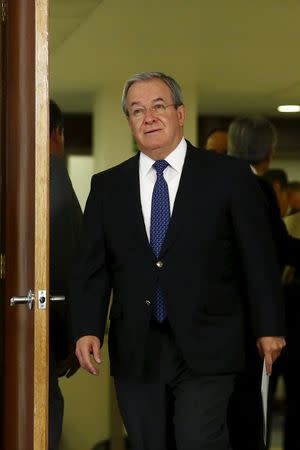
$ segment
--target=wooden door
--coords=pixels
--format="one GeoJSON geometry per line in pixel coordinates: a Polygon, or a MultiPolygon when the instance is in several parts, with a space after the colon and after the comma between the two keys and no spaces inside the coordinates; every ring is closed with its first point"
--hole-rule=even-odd
{"type": "Polygon", "coordinates": [[[47,450],[48,362],[48,197],[48,41],[47,27],[48,13],[47,0],[9,0],[6,5],[5,34],[2,51],[5,56],[5,98],[3,114],[5,118],[1,133],[4,131],[5,140],[0,161],[5,161],[5,186],[1,193],[5,200],[4,220],[5,224],[5,257],[6,261],[5,290],[3,298],[4,322],[4,395],[2,448],[12,450],[47,450]],[[35,295],[32,310],[26,304],[10,305],[10,298],[18,296],[24,298],[31,289],[35,295]],[[47,300],[38,301],[39,294],[47,300]]]}

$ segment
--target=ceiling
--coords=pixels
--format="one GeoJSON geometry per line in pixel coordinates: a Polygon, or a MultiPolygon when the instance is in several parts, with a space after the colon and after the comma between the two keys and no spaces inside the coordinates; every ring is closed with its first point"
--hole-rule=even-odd
{"type": "Polygon", "coordinates": [[[50,79],[51,93],[62,105],[65,110],[84,111],[92,110],[94,94],[104,86],[113,85],[121,90],[124,80],[134,73],[147,70],[158,70],[170,74],[180,82],[184,80],[184,87],[191,87],[197,96],[199,112],[205,114],[224,114],[257,113],[276,115],[276,105],[284,103],[300,103],[300,59],[299,55],[300,31],[300,0],[122,0],[50,0],[50,79]]]}

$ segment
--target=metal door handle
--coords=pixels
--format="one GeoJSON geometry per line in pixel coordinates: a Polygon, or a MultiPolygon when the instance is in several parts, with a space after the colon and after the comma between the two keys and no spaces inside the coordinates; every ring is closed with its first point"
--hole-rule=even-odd
{"type": "Polygon", "coordinates": [[[57,302],[62,302],[66,300],[65,296],[61,295],[51,295],[50,297],[50,301],[57,302]]]}
{"type": "MultiPolygon", "coordinates": [[[[33,305],[33,303],[35,296],[33,291],[29,290],[27,297],[12,297],[10,300],[10,306],[15,306],[21,304],[27,304],[29,310],[31,310],[33,305]]],[[[41,290],[39,291],[38,292],[38,308],[41,309],[46,309],[46,292],[45,290],[41,290]]],[[[66,300],[64,295],[52,295],[54,296],[50,296],[50,301],[57,302],[62,302],[66,300]]]]}
{"type": "Polygon", "coordinates": [[[27,297],[12,297],[10,300],[10,306],[14,306],[20,304],[27,304],[29,310],[33,309],[32,308],[34,297],[34,292],[31,290],[29,290],[27,297]]]}

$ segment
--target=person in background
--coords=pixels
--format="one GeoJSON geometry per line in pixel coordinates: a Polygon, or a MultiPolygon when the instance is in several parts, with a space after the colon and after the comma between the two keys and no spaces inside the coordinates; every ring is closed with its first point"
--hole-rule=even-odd
{"type": "MultiPolygon", "coordinates": [[[[298,346],[298,334],[300,310],[300,269],[288,266],[286,266],[283,277],[286,311],[287,332],[286,336],[288,343],[288,347],[278,360],[274,373],[275,379],[282,375],[284,381],[285,393],[284,414],[285,418],[284,423],[283,450],[294,450],[299,436],[299,419],[300,391],[299,380],[295,368],[300,366],[300,356],[298,346]]],[[[289,234],[294,237],[300,239],[300,212],[296,212],[285,217],[284,220],[289,234]]],[[[274,379],[273,386],[273,391],[277,387],[274,379]]]]}
{"type": "Polygon", "coordinates": [[[211,130],[207,136],[205,145],[205,149],[207,150],[211,150],[217,153],[226,154],[227,154],[228,140],[228,133],[227,129],[223,128],[216,128],[212,130],[211,130]]]}
{"type": "Polygon", "coordinates": [[[288,214],[293,214],[300,211],[300,182],[298,181],[292,181],[288,183],[288,203],[289,205],[288,214]]]}
{"type": "Polygon", "coordinates": [[[288,178],[284,170],[280,169],[268,169],[264,175],[265,179],[271,184],[275,192],[280,210],[281,216],[282,218],[287,214],[289,205],[288,190],[288,178]]]}
{"type": "Polygon", "coordinates": [[[270,183],[265,179],[265,175],[268,170],[276,146],[277,138],[276,130],[269,120],[261,116],[246,116],[237,118],[230,124],[229,131],[229,155],[237,158],[242,159],[248,163],[255,175],[260,187],[263,192],[267,207],[268,216],[271,227],[272,236],[277,252],[279,263],[282,270],[286,264],[295,267],[299,267],[300,259],[300,253],[299,240],[294,238],[288,234],[285,224],[281,218],[281,214],[275,192],[270,183]]]}
{"type": "Polygon", "coordinates": [[[227,450],[229,445],[226,422],[227,407],[236,374],[244,368],[244,309],[249,309],[254,330],[254,343],[266,361],[268,374],[284,346],[283,308],[278,266],[267,220],[263,196],[247,164],[212,152],[198,150],[184,139],[183,130],[186,112],[180,87],[173,78],[159,72],[145,72],[134,76],[125,83],[122,100],[124,114],[140,151],[137,155],[115,167],[94,176],[84,215],[80,258],[76,278],[78,283],[71,303],[76,354],[82,367],[95,376],[99,371],[95,363],[100,362],[111,291],[113,296],[110,312],[109,346],[111,374],[114,378],[118,401],[132,448],[136,450],[227,450]]]}
{"type": "Polygon", "coordinates": [[[76,255],[82,219],[82,212],[66,168],[64,160],[64,139],[63,116],[61,110],[54,101],[50,99],[50,296],[64,296],[66,300],[62,302],[50,302],[50,340],[49,383],[49,450],[58,450],[62,429],[64,404],[63,397],[58,382],[58,377],[64,375],[71,376],[78,368],[77,359],[71,346],[69,312],[69,295],[71,287],[71,276],[76,255]]]}
{"type": "MultiPolygon", "coordinates": [[[[277,250],[277,258],[282,272],[286,264],[300,268],[300,240],[289,235],[281,216],[275,192],[270,184],[263,176],[267,171],[277,142],[276,130],[270,121],[261,116],[237,117],[229,126],[228,154],[247,162],[256,176],[257,182],[263,193],[266,203],[272,238],[277,250]]],[[[247,363],[245,372],[237,380],[228,411],[228,420],[231,444],[233,450],[265,450],[263,439],[263,421],[261,399],[261,385],[262,363],[257,355],[251,339],[252,327],[248,322],[248,332],[246,336],[247,348],[247,363]]],[[[269,424],[271,424],[271,406],[278,373],[278,363],[274,364],[276,376],[272,375],[270,385],[269,424]]],[[[287,335],[291,335],[292,330],[287,322],[287,335]]],[[[269,425],[267,448],[269,444],[270,429],[269,425]]],[[[248,198],[244,197],[243,201],[247,204],[248,198]]],[[[288,347],[284,356],[289,352],[288,347]]]]}

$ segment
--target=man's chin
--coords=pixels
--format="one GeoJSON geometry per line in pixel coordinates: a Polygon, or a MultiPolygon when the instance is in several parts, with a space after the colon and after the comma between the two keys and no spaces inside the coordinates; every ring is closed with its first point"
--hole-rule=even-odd
{"type": "Polygon", "coordinates": [[[157,153],[161,151],[163,147],[161,145],[157,144],[152,144],[154,145],[148,145],[140,146],[141,151],[147,154],[150,153],[157,153]]]}

